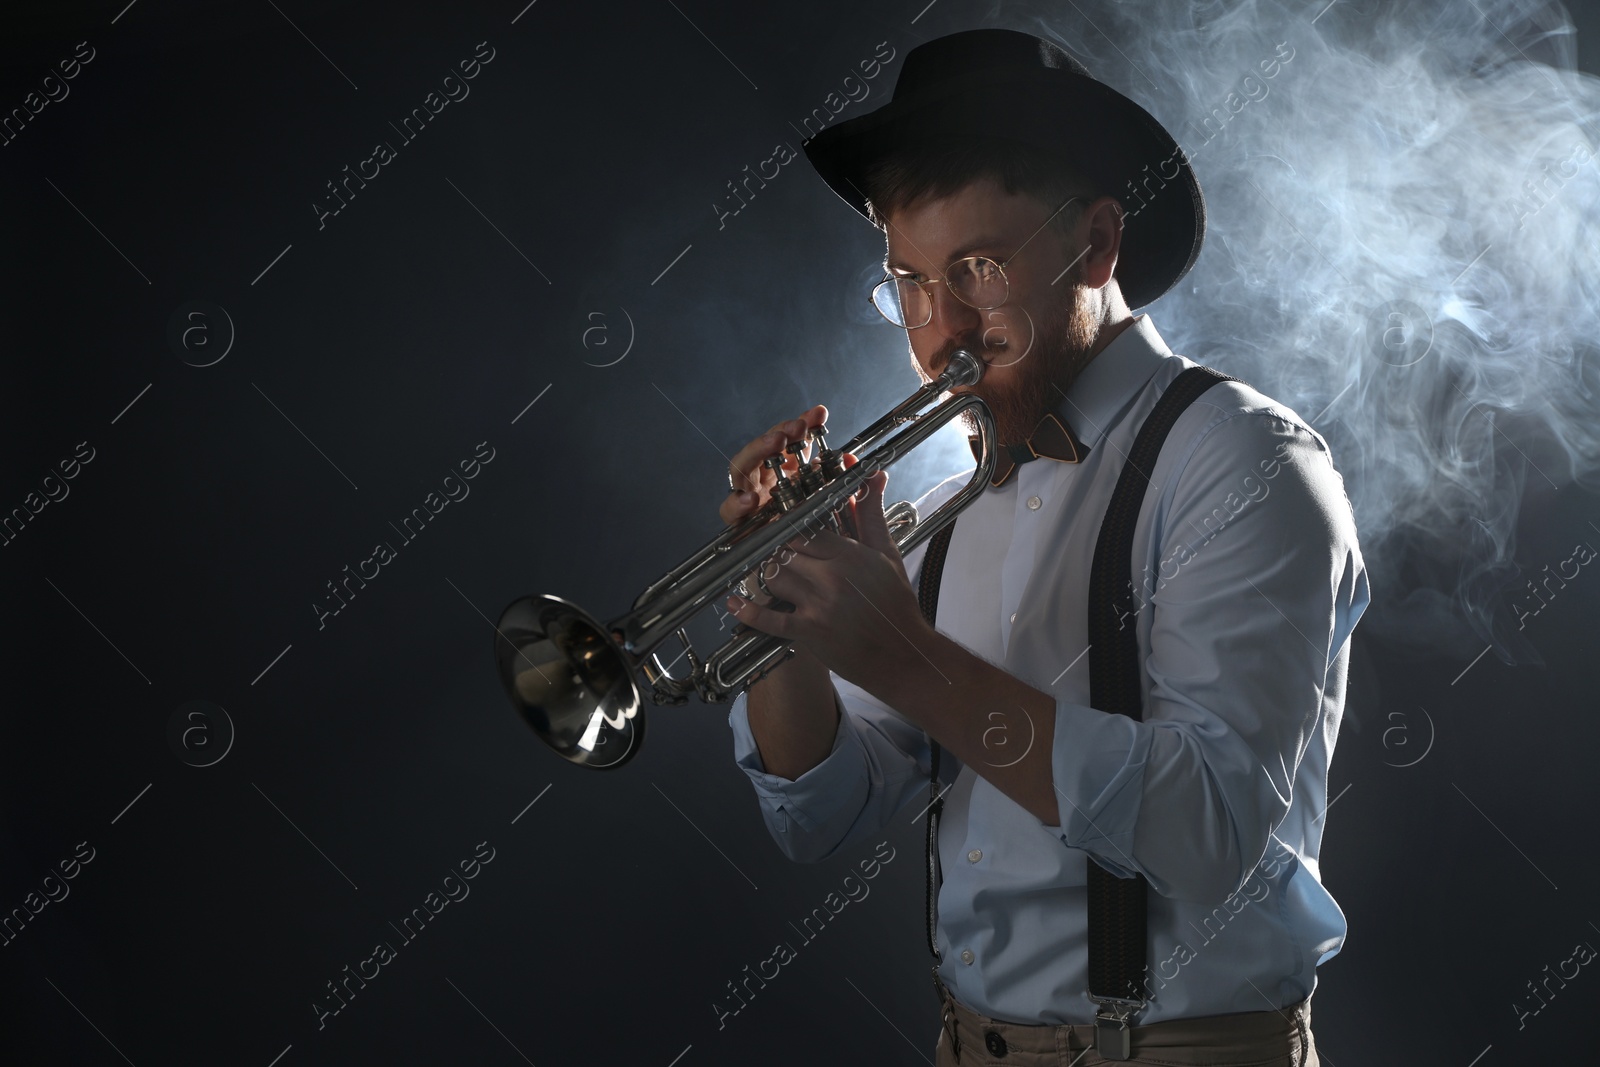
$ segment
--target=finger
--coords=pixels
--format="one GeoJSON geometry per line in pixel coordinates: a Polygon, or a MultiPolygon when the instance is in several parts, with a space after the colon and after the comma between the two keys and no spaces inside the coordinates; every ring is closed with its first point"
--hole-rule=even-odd
{"type": "MultiPolygon", "coordinates": [[[[803,412],[795,419],[780,425],[791,442],[806,441],[812,430],[826,422],[827,410],[825,406],[818,404],[803,412]]],[[[799,470],[800,458],[798,454],[790,454],[785,457],[784,470],[791,471],[799,470]]]]}
{"type": "Polygon", "coordinates": [[[730,596],[725,605],[739,622],[753,629],[784,639],[790,639],[794,621],[793,614],[759,606],[738,596],[730,596]]]}
{"type": "Polygon", "coordinates": [[[772,455],[782,453],[788,439],[784,426],[794,428],[801,425],[796,419],[786,424],[780,423],[763,435],[744,446],[730,460],[729,474],[730,492],[719,505],[719,516],[725,524],[733,525],[744,520],[757,511],[764,503],[769,486],[775,480],[761,466],[763,460],[772,455]]]}
{"type": "MultiPolygon", "coordinates": [[[[730,474],[735,490],[758,490],[764,481],[761,462],[769,456],[783,452],[789,441],[803,439],[811,428],[826,422],[827,408],[819,403],[797,417],[774,424],[766,433],[747,444],[730,458],[730,474]]],[[[786,467],[793,461],[786,458],[786,467]]]]}
{"type": "MultiPolygon", "coordinates": [[[[733,525],[748,517],[760,507],[769,484],[776,480],[765,472],[762,463],[771,456],[785,453],[790,442],[804,440],[812,429],[826,422],[827,408],[819,404],[803,412],[796,418],[777,423],[764,434],[748,443],[730,458],[729,472],[730,492],[719,506],[719,516],[725,524],[733,525]]],[[[799,458],[794,455],[784,455],[784,468],[791,471],[799,469],[799,458]]]]}
{"type": "Polygon", "coordinates": [[[887,523],[883,504],[888,475],[888,471],[877,471],[866,482],[867,492],[862,500],[851,502],[860,543],[894,558],[898,558],[898,551],[887,523]]]}
{"type": "Polygon", "coordinates": [[[791,440],[804,438],[811,430],[826,423],[827,410],[824,405],[818,404],[808,409],[793,419],[782,422],[773,428],[783,430],[791,440]]]}
{"type": "MultiPolygon", "coordinates": [[[[852,468],[860,462],[860,459],[852,453],[844,453],[842,457],[843,458],[846,469],[852,468]]],[[[863,500],[868,490],[864,482],[852,495],[849,499],[851,502],[863,500]]]]}
{"type": "Polygon", "coordinates": [[[762,495],[748,490],[740,490],[729,492],[717,507],[717,513],[726,524],[733,526],[751,516],[763,503],[762,495]]]}
{"type": "Polygon", "coordinates": [[[784,424],[780,423],[764,434],[745,445],[730,458],[729,473],[734,488],[738,490],[758,490],[762,483],[762,473],[761,462],[768,457],[782,451],[788,439],[782,428],[784,424]]]}
{"type": "MultiPolygon", "coordinates": [[[[844,535],[853,539],[857,536],[854,516],[850,505],[850,501],[848,498],[839,510],[840,532],[844,535]]],[[[843,452],[840,458],[845,469],[849,469],[859,462],[858,457],[849,452],[843,452]]]]}
{"type": "MultiPolygon", "coordinates": [[[[859,517],[856,509],[859,503],[865,500],[870,489],[865,483],[845,502],[845,507],[841,509],[843,514],[843,531],[853,540],[862,541],[862,536],[859,524],[859,517]]],[[[860,462],[859,457],[847,452],[841,456],[847,470],[860,462]]]]}
{"type": "Polygon", "coordinates": [[[748,490],[737,490],[729,493],[719,505],[719,515],[726,524],[733,525],[751,513],[756,506],[756,494],[748,490]]]}
{"type": "Polygon", "coordinates": [[[852,539],[828,530],[819,530],[811,537],[802,542],[790,542],[796,553],[796,562],[803,560],[825,561],[836,558],[851,550],[854,543],[852,539]]]}
{"type": "Polygon", "coordinates": [[[824,530],[821,526],[813,528],[804,528],[800,531],[778,551],[781,553],[787,550],[786,556],[789,557],[804,552],[805,548],[824,530]]]}
{"type": "MultiPolygon", "coordinates": [[[[762,582],[770,595],[789,604],[817,603],[816,587],[812,577],[805,569],[807,565],[816,566],[815,562],[799,556],[786,556],[766,562],[758,571],[762,582]]],[[[761,586],[757,584],[755,589],[759,590],[761,586]]]]}

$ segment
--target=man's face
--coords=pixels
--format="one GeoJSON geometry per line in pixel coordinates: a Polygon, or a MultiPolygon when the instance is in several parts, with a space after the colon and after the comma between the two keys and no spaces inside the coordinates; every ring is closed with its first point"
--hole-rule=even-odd
{"type": "Polygon", "coordinates": [[[887,265],[891,274],[912,273],[935,281],[928,286],[933,305],[931,322],[907,332],[917,373],[927,382],[943,370],[955,348],[968,347],[988,364],[978,385],[956,389],[957,393],[970,391],[984,398],[992,408],[1001,445],[1025,441],[1042,415],[1053,408],[1090,353],[1098,328],[1098,292],[1076,284],[1082,266],[1073,262],[1083,247],[1070,250],[1054,226],[1040,228],[1060,204],[1045,204],[1027,194],[1007,194],[997,181],[984,177],[946,198],[914,202],[889,216],[887,265]],[[976,254],[1004,263],[1009,290],[1004,305],[990,310],[975,309],[951,295],[940,274],[953,261],[976,254]]]}

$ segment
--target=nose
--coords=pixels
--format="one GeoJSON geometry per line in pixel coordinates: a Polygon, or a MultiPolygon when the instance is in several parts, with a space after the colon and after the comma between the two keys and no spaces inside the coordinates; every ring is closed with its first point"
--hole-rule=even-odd
{"type": "Polygon", "coordinates": [[[972,333],[981,323],[981,314],[978,310],[963,302],[951,293],[948,285],[941,279],[926,286],[932,306],[930,326],[944,339],[955,340],[972,333]]]}
{"type": "Polygon", "coordinates": [[[932,370],[932,362],[940,351],[951,351],[957,347],[966,347],[981,354],[983,347],[980,334],[982,313],[951,295],[942,280],[925,287],[930,291],[932,307],[930,322],[922,328],[909,331],[913,353],[925,369],[932,370]]]}

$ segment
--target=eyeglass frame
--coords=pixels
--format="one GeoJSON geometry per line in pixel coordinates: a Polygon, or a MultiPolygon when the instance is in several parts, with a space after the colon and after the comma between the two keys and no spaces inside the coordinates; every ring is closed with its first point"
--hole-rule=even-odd
{"type": "Polygon", "coordinates": [[[933,296],[925,287],[935,282],[943,282],[954,297],[975,310],[991,310],[1003,306],[1009,295],[1009,280],[1004,269],[1015,260],[1039,232],[1054,219],[1057,214],[1072,202],[1090,198],[1075,195],[1059,205],[1011,255],[1000,261],[988,256],[966,256],[947,264],[939,273],[937,279],[932,277],[914,283],[925,292],[929,299],[927,320],[914,326],[895,323],[878,304],[873,294],[886,283],[907,280],[910,276],[888,274],[872,286],[868,294],[868,302],[885,321],[896,327],[910,330],[924,327],[932,322],[933,312],[933,296]],[[993,263],[1000,272],[1001,279],[1006,285],[1005,294],[999,303],[984,307],[969,303],[949,284],[948,273],[954,266],[974,260],[981,260],[993,263]]]}

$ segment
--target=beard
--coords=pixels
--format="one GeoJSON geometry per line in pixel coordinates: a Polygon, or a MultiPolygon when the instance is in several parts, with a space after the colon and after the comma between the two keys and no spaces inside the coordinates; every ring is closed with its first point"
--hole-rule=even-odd
{"type": "MultiPolygon", "coordinates": [[[[1015,360],[1016,378],[1004,384],[997,384],[988,375],[967,390],[985,400],[993,414],[998,442],[1002,447],[1026,441],[1044,414],[1054,410],[1088,359],[1098,331],[1097,317],[1088,290],[1078,283],[1075,270],[1068,301],[1051,308],[1048,318],[1036,324],[1031,345],[1020,345],[1025,354],[1016,358],[1007,354],[1019,347],[1008,338],[994,338],[986,347],[981,340],[966,346],[982,357],[986,348],[995,355],[995,365],[1008,366],[1015,360]]],[[[976,418],[965,413],[960,417],[970,437],[980,433],[976,418]]],[[[924,381],[931,380],[917,364],[917,371],[924,381]]],[[[949,357],[947,352],[937,367],[942,370],[949,357]]]]}

